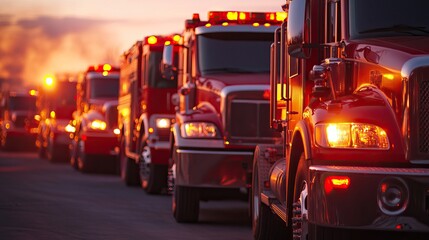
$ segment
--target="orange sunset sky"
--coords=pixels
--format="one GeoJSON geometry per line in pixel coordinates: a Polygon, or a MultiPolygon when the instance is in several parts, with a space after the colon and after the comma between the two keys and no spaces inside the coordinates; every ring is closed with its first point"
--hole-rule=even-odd
{"type": "Polygon", "coordinates": [[[89,65],[107,62],[118,64],[120,54],[129,48],[135,41],[140,40],[145,36],[154,34],[158,35],[176,33],[180,33],[183,28],[185,19],[191,18],[193,12],[200,13],[202,21],[207,18],[207,12],[211,10],[268,11],[280,11],[285,0],[157,0],[0,0],[0,85],[5,86],[14,85],[20,87],[31,85],[36,86],[42,82],[44,76],[48,74],[71,73],[82,71],[89,65]]]}

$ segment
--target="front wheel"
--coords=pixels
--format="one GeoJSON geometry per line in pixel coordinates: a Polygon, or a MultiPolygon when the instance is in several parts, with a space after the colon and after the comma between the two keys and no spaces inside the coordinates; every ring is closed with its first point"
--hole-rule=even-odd
{"type": "Polygon", "coordinates": [[[121,139],[119,158],[120,164],[120,172],[121,177],[127,186],[134,186],[139,185],[140,181],[139,176],[139,167],[135,162],[134,160],[126,156],[125,149],[125,141],[123,137],[121,139]]]}
{"type": "Polygon", "coordinates": [[[151,157],[151,152],[150,147],[144,146],[141,151],[140,158],[140,180],[142,188],[148,193],[153,194],[158,194],[162,192],[162,190],[166,188],[167,180],[167,166],[161,165],[152,164],[151,157]]]}
{"type": "Polygon", "coordinates": [[[84,146],[82,145],[84,144],[83,141],[78,141],[77,144],[77,160],[78,170],[85,173],[89,173],[93,171],[94,165],[93,159],[90,158],[83,150],[84,146]]]}
{"type": "Polygon", "coordinates": [[[70,164],[74,169],[78,170],[77,153],[77,145],[76,141],[72,140],[70,144],[69,145],[69,158],[70,164]]]}
{"type": "Polygon", "coordinates": [[[198,189],[190,187],[180,186],[175,186],[173,195],[172,200],[172,208],[174,217],[177,222],[182,223],[193,223],[198,221],[199,211],[199,196],[198,189]]]}
{"type": "Polygon", "coordinates": [[[279,217],[272,213],[271,209],[266,204],[262,203],[260,198],[264,185],[264,181],[268,180],[269,169],[271,165],[264,158],[264,154],[266,147],[261,146],[257,146],[255,150],[253,164],[251,204],[252,228],[253,235],[255,240],[274,239],[286,239],[287,231],[286,224],[279,217]]]}

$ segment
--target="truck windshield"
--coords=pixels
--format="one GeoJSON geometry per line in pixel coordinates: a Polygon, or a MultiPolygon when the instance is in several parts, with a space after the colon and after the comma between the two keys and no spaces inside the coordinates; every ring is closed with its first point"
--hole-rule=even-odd
{"type": "Polygon", "coordinates": [[[76,82],[59,82],[55,92],[51,95],[47,96],[46,102],[45,104],[49,106],[49,110],[55,111],[57,119],[71,119],[72,114],[76,107],[76,82]]]}
{"type": "Polygon", "coordinates": [[[177,78],[175,78],[175,80],[166,79],[162,77],[162,75],[160,71],[160,65],[162,57],[162,52],[151,52],[149,59],[146,66],[147,70],[147,77],[149,81],[148,82],[149,86],[155,88],[176,88],[177,86],[177,78]]]}
{"type": "Polygon", "coordinates": [[[209,74],[226,73],[265,73],[269,72],[270,58],[270,46],[273,40],[273,33],[258,33],[228,32],[223,32],[221,33],[210,33],[199,35],[198,40],[198,57],[199,69],[202,76],[209,74]]]}
{"type": "Polygon", "coordinates": [[[119,77],[116,76],[114,77],[94,78],[90,79],[90,95],[89,97],[93,99],[96,98],[116,98],[118,97],[119,81],[119,77]]]}
{"type": "Polygon", "coordinates": [[[35,97],[27,96],[14,96],[9,98],[9,109],[12,110],[32,111],[36,111],[36,101],[35,97]]]}
{"type": "Polygon", "coordinates": [[[401,36],[416,36],[429,35],[429,19],[427,16],[427,9],[429,9],[429,1],[415,0],[410,0],[406,1],[400,0],[391,0],[387,1],[375,0],[350,0],[349,2],[350,22],[350,38],[352,39],[378,37],[401,36]]]}

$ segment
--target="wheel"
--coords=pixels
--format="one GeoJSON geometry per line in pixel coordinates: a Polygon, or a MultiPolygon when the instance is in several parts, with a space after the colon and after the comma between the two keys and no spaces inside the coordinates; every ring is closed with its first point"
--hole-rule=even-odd
{"type": "Polygon", "coordinates": [[[174,187],[174,191],[172,199],[172,207],[173,213],[175,220],[179,223],[193,223],[198,221],[199,211],[199,198],[198,189],[190,187],[178,186],[177,185],[174,187]]]}
{"type": "Polygon", "coordinates": [[[144,146],[141,151],[140,158],[140,162],[139,160],[140,165],[139,169],[141,186],[147,193],[154,194],[159,194],[162,190],[166,188],[167,180],[167,170],[168,172],[167,166],[162,165],[158,165],[152,164],[151,159],[151,152],[150,147],[144,146]]]}
{"type": "Polygon", "coordinates": [[[72,141],[69,146],[69,158],[71,166],[75,169],[78,170],[77,153],[77,145],[76,141],[72,140],[72,141]]]}
{"type": "Polygon", "coordinates": [[[6,132],[1,135],[1,141],[0,145],[2,150],[6,151],[10,151],[12,149],[12,145],[10,141],[10,139],[8,139],[7,134],[6,132]]]}
{"type": "Polygon", "coordinates": [[[269,170],[271,166],[267,161],[264,156],[264,152],[267,147],[257,146],[255,150],[253,164],[251,205],[252,229],[254,239],[262,240],[267,239],[288,239],[285,237],[288,233],[285,223],[279,217],[274,214],[268,206],[262,203],[260,198],[264,183],[268,178],[269,170]]]}
{"type": "Polygon", "coordinates": [[[84,142],[80,140],[77,143],[77,160],[78,170],[85,173],[89,173],[93,171],[93,162],[91,158],[83,151],[84,145],[83,147],[84,142]]]}
{"type": "Polygon", "coordinates": [[[125,154],[125,141],[123,137],[121,139],[119,158],[120,162],[120,167],[121,177],[127,186],[135,186],[140,184],[139,170],[139,166],[137,165],[133,159],[128,158],[125,154]]]}
{"type": "Polygon", "coordinates": [[[43,158],[42,159],[46,158],[46,148],[44,146],[43,136],[39,133],[37,137],[38,139],[37,138],[38,146],[38,154],[39,158],[43,158]]]}
{"type": "Polygon", "coordinates": [[[47,159],[51,162],[59,162],[61,159],[60,153],[58,151],[57,146],[53,143],[53,139],[50,137],[49,136],[46,151],[46,155],[47,159]]]}
{"type": "Polygon", "coordinates": [[[306,162],[303,151],[301,151],[296,174],[295,178],[295,182],[293,204],[292,209],[293,235],[293,239],[298,239],[302,240],[309,239],[308,228],[308,211],[306,202],[308,195],[308,170],[306,162]]]}

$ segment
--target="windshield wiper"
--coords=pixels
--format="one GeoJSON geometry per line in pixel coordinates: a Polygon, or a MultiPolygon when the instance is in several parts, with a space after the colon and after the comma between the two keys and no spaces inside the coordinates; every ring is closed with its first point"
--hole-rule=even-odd
{"type": "Polygon", "coordinates": [[[394,25],[390,27],[376,28],[370,29],[358,32],[362,34],[364,33],[368,33],[385,32],[404,32],[415,35],[417,35],[413,33],[408,31],[417,31],[429,34],[429,31],[425,29],[427,28],[423,26],[422,26],[400,25],[394,25]]]}
{"type": "Polygon", "coordinates": [[[235,68],[229,68],[227,67],[223,68],[217,68],[207,69],[202,72],[209,73],[220,73],[224,72],[229,73],[254,73],[254,71],[246,70],[247,69],[235,68]]]}

